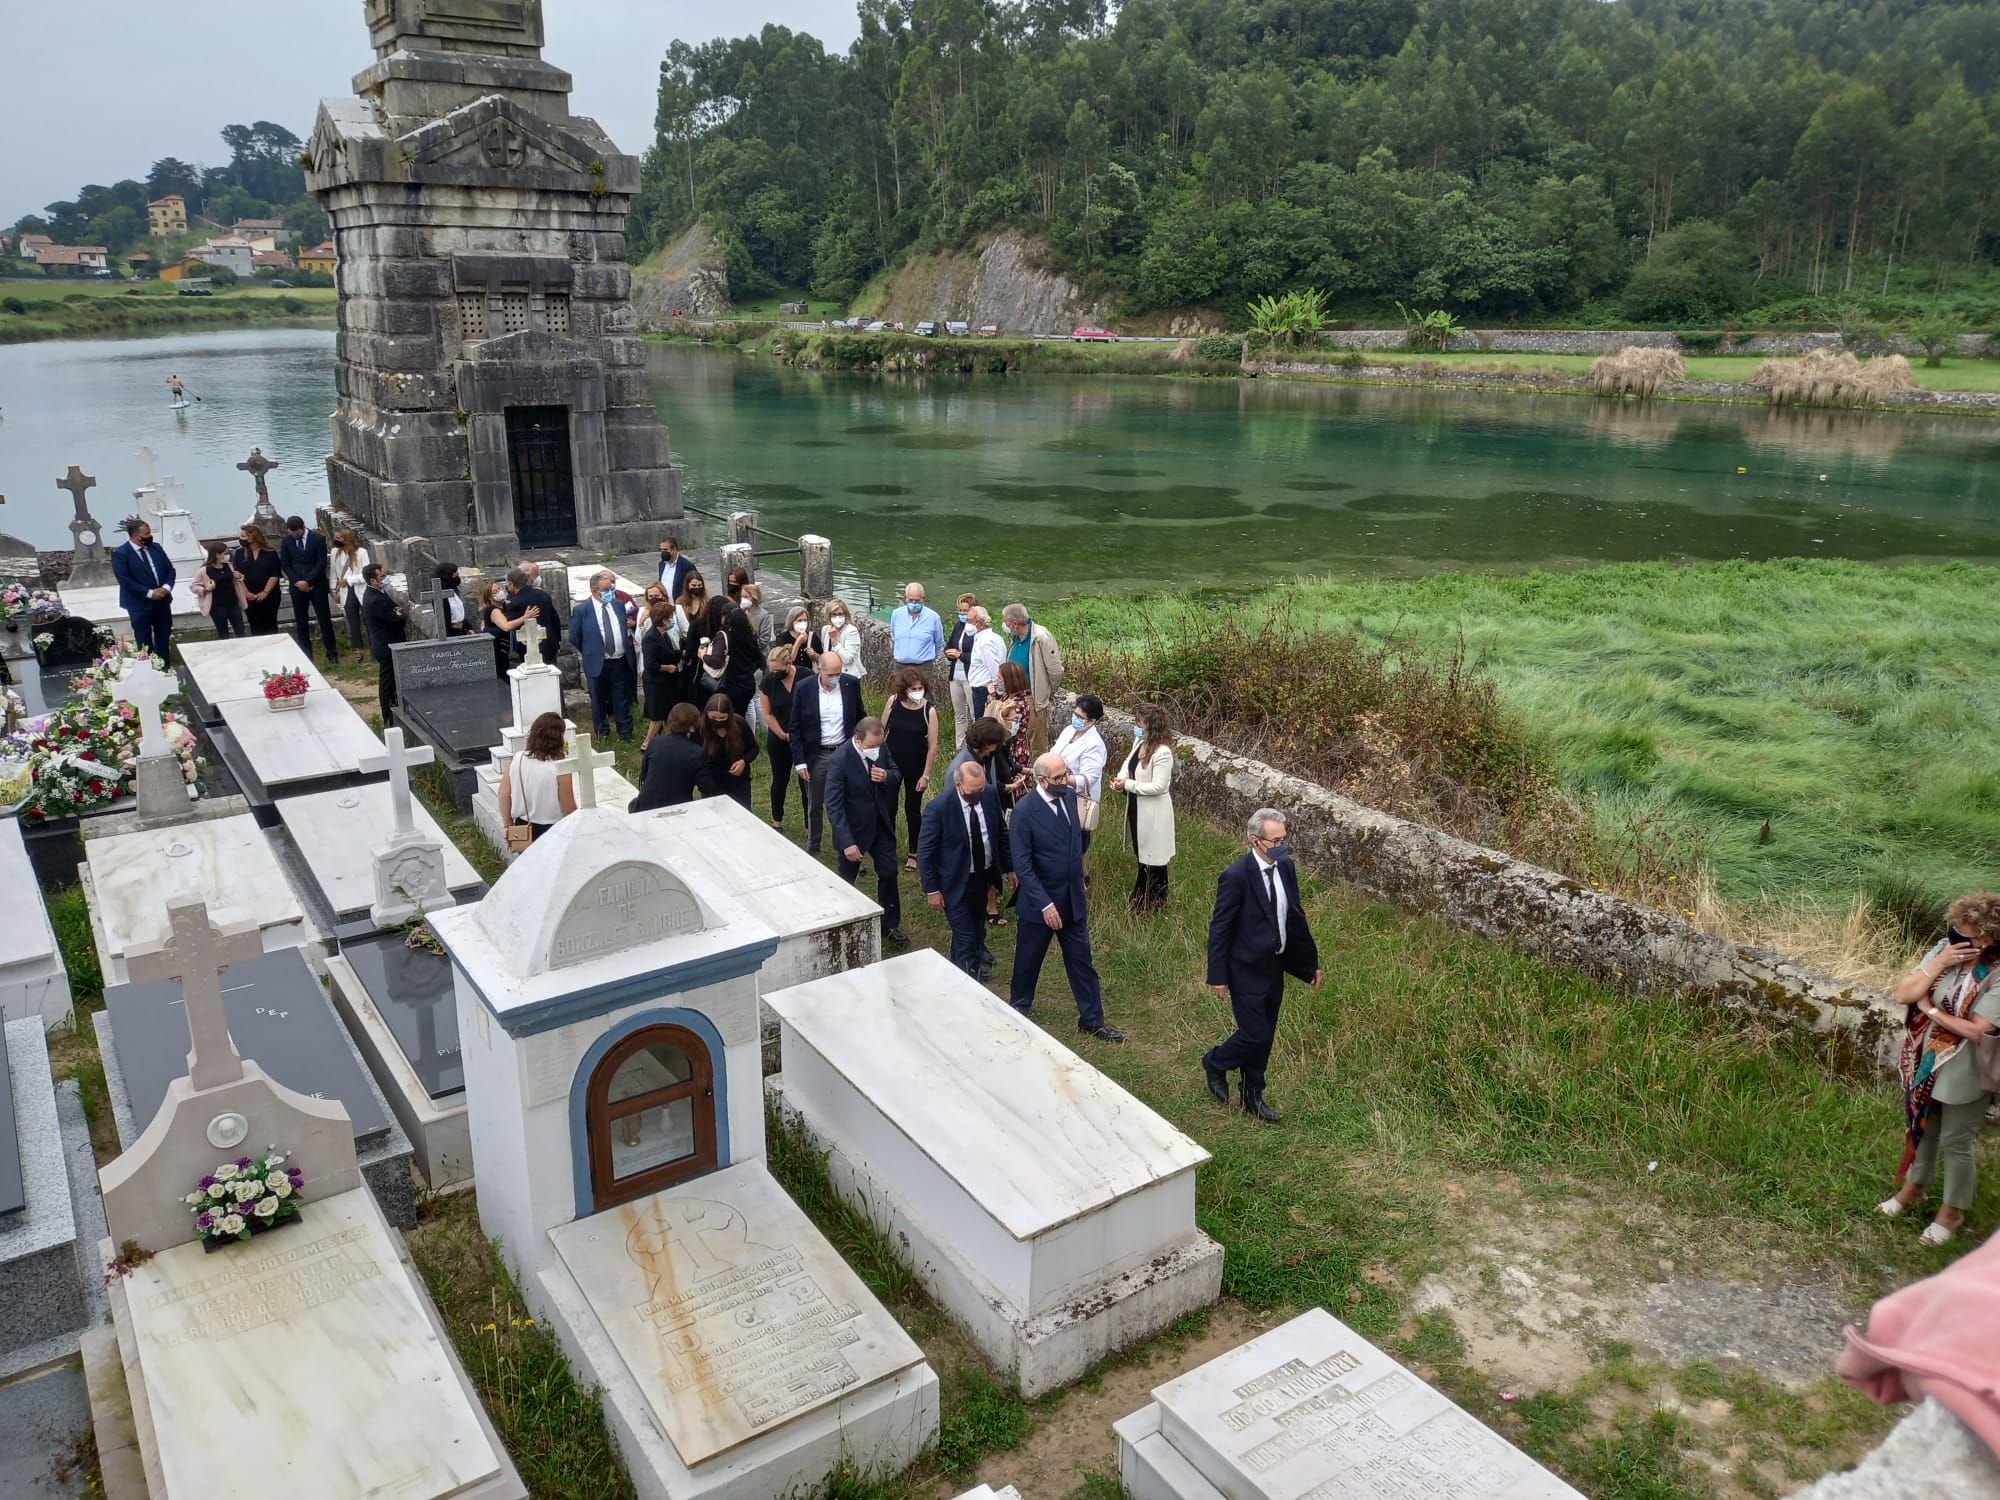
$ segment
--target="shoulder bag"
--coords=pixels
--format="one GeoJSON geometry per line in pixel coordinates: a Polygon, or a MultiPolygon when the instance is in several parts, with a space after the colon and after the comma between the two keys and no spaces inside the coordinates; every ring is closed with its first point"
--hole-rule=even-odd
{"type": "MultiPolygon", "coordinates": [[[[503,831],[507,854],[511,856],[524,853],[533,841],[533,829],[525,818],[517,816],[503,831]]],[[[510,763],[509,774],[512,778],[517,805],[525,800],[524,779],[518,772],[521,753],[517,752],[510,763]]]]}

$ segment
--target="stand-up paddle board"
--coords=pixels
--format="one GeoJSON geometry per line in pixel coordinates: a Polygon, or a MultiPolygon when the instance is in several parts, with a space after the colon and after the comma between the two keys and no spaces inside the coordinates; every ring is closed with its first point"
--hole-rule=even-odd
{"type": "Polygon", "coordinates": [[[169,404],[169,410],[181,410],[188,409],[191,403],[184,399],[169,404]]]}

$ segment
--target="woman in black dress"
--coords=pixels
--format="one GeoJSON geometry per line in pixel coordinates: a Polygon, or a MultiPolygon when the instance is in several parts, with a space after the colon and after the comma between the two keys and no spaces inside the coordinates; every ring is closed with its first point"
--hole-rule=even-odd
{"type": "Polygon", "coordinates": [[[723,676],[721,690],[730,697],[737,713],[747,717],[766,663],[766,653],[746,610],[732,606],[725,613],[721,627],[728,638],[728,660],[723,676]]]}
{"type": "Polygon", "coordinates": [[[218,639],[245,636],[247,628],[243,603],[238,591],[239,581],[225,545],[217,544],[207,548],[206,559],[203,570],[208,585],[210,602],[209,617],[218,639]]]}
{"type": "Polygon", "coordinates": [[[782,642],[770,651],[759,691],[763,721],[767,730],[766,753],[770,760],[773,779],[770,793],[771,821],[774,828],[782,829],[788,791],[794,766],[789,730],[796,670],[793,649],[782,642]]]}
{"type": "Polygon", "coordinates": [[[261,528],[254,523],[244,523],[239,532],[241,544],[235,556],[236,571],[241,575],[248,598],[246,613],[249,634],[253,636],[278,634],[282,575],[280,559],[261,528]]]}
{"type": "Polygon", "coordinates": [[[502,595],[502,584],[496,580],[484,585],[479,598],[479,611],[484,632],[493,644],[497,677],[504,681],[511,665],[514,646],[514,633],[526,619],[508,620],[502,595]]]}
{"type": "Polygon", "coordinates": [[[751,806],[751,766],[760,753],[756,737],[727,694],[718,692],[708,699],[704,709],[702,740],[712,778],[718,791],[734,800],[747,809],[751,806]]]}
{"type": "Polygon", "coordinates": [[[926,676],[920,668],[906,667],[894,678],[891,697],[883,717],[888,755],[901,774],[905,816],[908,826],[908,869],[916,869],[916,849],[923,807],[938,744],[938,716],[935,706],[929,703],[926,676]]]}
{"type": "Polygon", "coordinates": [[[459,571],[454,565],[444,564],[437,568],[435,576],[445,592],[444,604],[446,609],[445,634],[449,637],[471,634],[471,625],[467,618],[464,601],[460,592],[461,580],[459,571]]]}
{"type": "Polygon", "coordinates": [[[643,678],[641,706],[647,725],[642,743],[642,751],[659,734],[665,731],[666,721],[674,705],[682,701],[681,677],[682,643],[674,604],[662,597],[651,602],[640,646],[640,660],[643,678]]]}

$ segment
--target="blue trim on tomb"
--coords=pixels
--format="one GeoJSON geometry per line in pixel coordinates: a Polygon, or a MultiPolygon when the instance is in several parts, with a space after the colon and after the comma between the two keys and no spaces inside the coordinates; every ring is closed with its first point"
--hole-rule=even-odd
{"type": "Polygon", "coordinates": [[[462,964],[456,972],[472,987],[479,1000],[510,1037],[518,1039],[546,1032],[668,994],[680,994],[756,973],[778,949],[778,938],[773,936],[737,948],[622,977],[613,983],[566,994],[501,1011],[462,964]]]}
{"type": "Polygon", "coordinates": [[[591,1217],[597,1212],[590,1174],[587,1105],[590,1079],[599,1063],[616,1045],[636,1031],[660,1025],[680,1026],[696,1034],[709,1049],[713,1085],[717,1143],[717,1170],[732,1164],[729,1130],[727,1069],[723,1040],[710,1018],[697,1011],[676,1007],[664,1007],[628,1016],[596,1039],[578,1064],[570,1091],[569,1105],[576,1220],[591,1217]]]}

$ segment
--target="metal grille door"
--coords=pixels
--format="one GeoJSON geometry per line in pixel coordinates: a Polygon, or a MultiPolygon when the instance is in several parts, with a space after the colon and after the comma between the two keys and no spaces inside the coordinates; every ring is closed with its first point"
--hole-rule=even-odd
{"type": "Polygon", "coordinates": [[[511,482],[517,532],[524,547],[546,547],[576,544],[577,536],[569,428],[569,409],[561,406],[508,407],[506,417],[511,482]]]}

